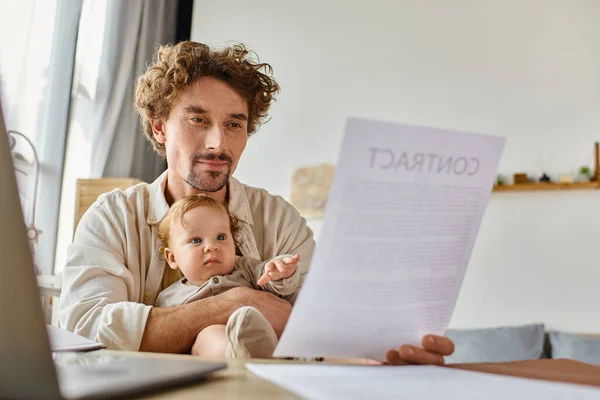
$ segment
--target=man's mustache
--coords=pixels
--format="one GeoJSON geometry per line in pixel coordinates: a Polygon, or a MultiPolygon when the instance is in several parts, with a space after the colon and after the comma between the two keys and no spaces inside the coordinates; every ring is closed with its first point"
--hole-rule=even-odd
{"type": "Polygon", "coordinates": [[[214,160],[225,161],[229,163],[232,163],[233,161],[232,157],[225,153],[203,152],[205,153],[196,153],[191,157],[192,161],[196,162],[204,160],[210,161],[214,160]]]}

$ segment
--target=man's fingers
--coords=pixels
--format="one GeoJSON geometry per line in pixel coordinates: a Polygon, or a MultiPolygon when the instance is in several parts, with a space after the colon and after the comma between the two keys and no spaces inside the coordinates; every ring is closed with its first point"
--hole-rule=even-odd
{"type": "Polygon", "coordinates": [[[388,350],[386,354],[386,361],[382,364],[387,365],[406,365],[407,363],[406,361],[401,359],[398,350],[388,350]]]}
{"type": "Polygon", "coordinates": [[[404,345],[398,350],[399,358],[409,364],[432,365],[444,365],[444,358],[441,354],[433,353],[424,349],[413,346],[408,345],[404,345]]]}
{"type": "Polygon", "coordinates": [[[454,343],[449,338],[440,336],[432,335],[426,335],[423,339],[422,344],[424,349],[432,353],[436,353],[443,356],[447,356],[451,355],[454,351],[454,343]]]}

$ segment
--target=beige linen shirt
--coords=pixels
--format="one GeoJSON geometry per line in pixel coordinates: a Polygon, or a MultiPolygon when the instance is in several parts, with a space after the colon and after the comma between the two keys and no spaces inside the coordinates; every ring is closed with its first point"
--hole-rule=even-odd
{"type": "MultiPolygon", "coordinates": [[[[66,264],[63,270],[63,286],[59,306],[58,319],[61,327],[104,344],[110,349],[139,350],[147,318],[159,292],[177,280],[179,276],[172,280],[166,272],[163,245],[157,237],[156,227],[169,208],[164,195],[167,177],[166,172],[151,184],[141,183],[124,191],[116,190],[99,197],[82,218],[77,228],[73,244],[68,247],[66,264]]],[[[267,191],[242,184],[232,177],[229,183],[229,209],[241,220],[240,245],[237,250],[240,255],[263,261],[285,254],[300,254],[298,269],[301,285],[308,268],[315,245],[312,232],[295,208],[279,196],[270,195],[267,191]]]]}
{"type": "MultiPolygon", "coordinates": [[[[257,282],[264,272],[265,265],[268,261],[263,262],[246,257],[236,257],[236,263],[234,269],[230,274],[213,276],[205,282],[199,285],[195,285],[187,283],[185,278],[179,280],[160,292],[155,302],[155,307],[170,307],[190,303],[197,300],[217,295],[226,291],[232,288],[241,286],[255,289],[268,291],[280,297],[289,301],[295,299],[300,281],[297,269],[294,274],[287,278],[268,282],[262,286],[257,285],[257,282]]],[[[283,255],[275,258],[285,257],[291,255],[283,255]]]]}

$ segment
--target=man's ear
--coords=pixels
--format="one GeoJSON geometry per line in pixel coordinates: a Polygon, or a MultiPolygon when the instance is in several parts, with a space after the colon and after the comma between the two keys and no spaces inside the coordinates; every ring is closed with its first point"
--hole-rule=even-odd
{"type": "Polygon", "coordinates": [[[151,125],[154,137],[158,143],[162,144],[164,145],[166,141],[166,137],[165,124],[162,119],[157,119],[155,120],[151,120],[151,125]]]}
{"type": "Polygon", "coordinates": [[[169,248],[165,248],[164,252],[165,258],[168,264],[171,269],[175,270],[179,269],[176,261],[175,255],[169,248]]]}

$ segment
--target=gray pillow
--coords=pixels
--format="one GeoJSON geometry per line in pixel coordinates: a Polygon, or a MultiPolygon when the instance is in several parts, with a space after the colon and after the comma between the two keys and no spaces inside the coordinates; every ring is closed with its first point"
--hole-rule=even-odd
{"type": "Polygon", "coordinates": [[[455,353],[445,359],[447,363],[505,362],[510,361],[538,359],[543,357],[545,334],[543,324],[529,324],[531,325],[501,327],[469,330],[450,330],[445,334],[455,342],[455,353]]]}
{"type": "Polygon", "coordinates": [[[555,331],[549,333],[549,337],[551,349],[552,358],[568,358],[592,364],[600,365],[600,337],[591,337],[564,332],[559,332],[555,331]]]}

